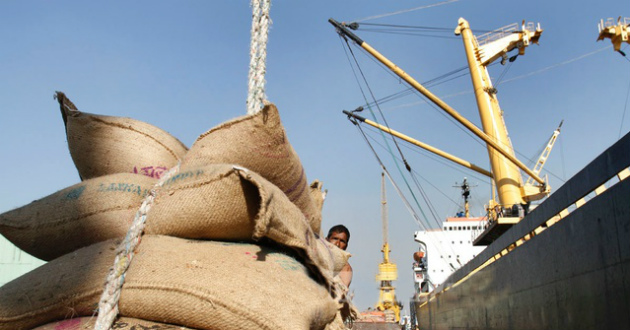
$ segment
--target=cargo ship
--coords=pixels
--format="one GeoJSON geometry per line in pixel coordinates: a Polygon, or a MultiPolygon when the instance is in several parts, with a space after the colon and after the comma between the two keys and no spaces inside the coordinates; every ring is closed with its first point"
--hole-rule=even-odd
{"type": "MultiPolygon", "coordinates": [[[[525,22],[495,30],[478,37],[473,35],[469,23],[461,17],[454,32],[462,37],[483,129],[478,128],[353,32],[359,25],[328,20],[344,38],[351,41],[475,135],[486,143],[491,167],[489,171],[409,137],[386,126],[358,115],[357,111],[343,111],[354,124],[372,126],[391,136],[408,142],[488,177],[492,183],[493,193],[486,207],[485,217],[480,223],[480,233],[472,238],[472,245],[485,247],[479,253],[436,286],[430,280],[431,257],[420,238],[420,249],[415,256],[416,291],[411,304],[415,326],[421,329],[589,329],[630,327],[630,293],[628,284],[630,225],[630,134],[625,135],[552,194],[547,179],[538,176],[552,145],[547,147],[532,170],[516,158],[498,102],[497,93],[488,74],[487,66],[498,59],[504,63],[524,54],[527,46],[537,43],[542,33],[540,26],[525,22]],[[518,55],[507,57],[511,50],[518,51],[518,55]],[[529,177],[523,180],[522,172],[529,177]]],[[[620,44],[627,43],[630,19],[601,21],[599,40],[612,39],[615,51],[620,51],[620,44]]]]}

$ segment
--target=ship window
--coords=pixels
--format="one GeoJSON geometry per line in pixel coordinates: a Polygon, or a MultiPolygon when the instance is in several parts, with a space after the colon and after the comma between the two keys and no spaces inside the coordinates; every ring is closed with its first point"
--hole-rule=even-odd
{"type": "Polygon", "coordinates": [[[459,225],[458,230],[462,230],[462,227],[460,226],[459,225]]]}
{"type": "Polygon", "coordinates": [[[463,241],[460,241],[460,244],[463,244],[463,241]]]}

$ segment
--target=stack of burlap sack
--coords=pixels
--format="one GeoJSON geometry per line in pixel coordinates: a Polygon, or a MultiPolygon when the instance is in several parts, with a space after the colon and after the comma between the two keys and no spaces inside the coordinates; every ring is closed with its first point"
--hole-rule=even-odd
{"type": "Polygon", "coordinates": [[[114,325],[121,329],[131,324],[160,329],[343,329],[342,311],[348,312],[347,291],[336,276],[350,255],[319,237],[323,199],[320,181],[309,185],[303,168],[283,129],[276,106],[269,104],[259,113],[231,120],[201,135],[189,150],[177,139],[161,129],[136,120],[82,113],[60,91],[56,95],[64,119],[70,153],[81,178],[81,182],[24,206],[0,215],[0,233],[22,250],[48,263],[0,287],[0,329],[57,329],[64,324],[83,329],[93,325],[106,278],[129,227],[148,192],[155,188],[155,200],[146,218],[144,234],[125,276],[119,302],[119,318],[114,325]],[[155,186],[166,171],[177,166],[177,171],[159,187],[155,186]]]}

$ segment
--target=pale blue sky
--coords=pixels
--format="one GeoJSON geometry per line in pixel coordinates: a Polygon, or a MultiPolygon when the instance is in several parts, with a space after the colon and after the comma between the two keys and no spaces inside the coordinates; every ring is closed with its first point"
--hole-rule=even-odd
{"type": "MultiPolygon", "coordinates": [[[[0,73],[1,118],[0,123],[0,183],[0,212],[5,212],[80,181],[68,152],[62,119],[53,92],[62,91],[84,112],[135,118],[165,129],[190,147],[198,135],[229,119],[245,114],[251,19],[249,1],[0,1],[0,73]]],[[[627,0],[593,1],[529,1],[458,0],[445,5],[364,21],[368,23],[397,24],[455,29],[459,16],[467,19],[474,30],[490,30],[523,20],[539,22],[544,30],[539,45],[533,45],[511,65],[496,88],[513,144],[521,158],[534,158],[562,119],[563,132],[546,166],[554,189],[630,129],[630,114],[623,115],[630,78],[630,62],[612,51],[610,40],[596,42],[600,18],[630,16],[627,0]]],[[[381,256],[380,168],[368,146],[340,111],[354,109],[364,103],[340,40],[328,20],[351,21],[438,3],[429,1],[273,1],[266,80],[268,99],[278,106],[287,134],[304,165],[309,181],[320,179],[329,193],[324,208],[323,229],[344,222],[352,232],[349,249],[355,276],[352,286],[360,310],[374,305],[379,295],[374,279],[381,256]]],[[[489,169],[485,148],[420,98],[413,96],[381,106],[392,128],[489,169]]],[[[466,65],[461,41],[448,32],[436,38],[382,34],[359,30],[357,34],[423,83],[466,65]]],[[[439,220],[458,211],[459,191],[453,186],[467,176],[473,185],[473,212],[479,216],[490,191],[486,179],[403,146],[403,150],[435,208],[439,220]]],[[[417,248],[412,234],[419,229],[389,182],[387,187],[392,258],[399,266],[398,297],[406,304],[412,293],[411,255],[417,248]]],[[[429,89],[479,126],[468,75],[429,89]]],[[[406,88],[354,49],[378,99],[406,88]]],[[[389,155],[376,146],[399,185],[404,186],[389,155]]],[[[498,65],[489,70],[494,79],[502,75],[505,68],[498,65]]],[[[382,144],[379,134],[369,134],[382,144]]]]}

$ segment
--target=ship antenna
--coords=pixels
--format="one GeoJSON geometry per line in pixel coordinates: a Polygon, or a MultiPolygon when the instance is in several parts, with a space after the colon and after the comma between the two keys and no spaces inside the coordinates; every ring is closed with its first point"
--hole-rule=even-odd
{"type": "Polygon", "coordinates": [[[468,182],[466,177],[464,177],[463,182],[460,184],[456,183],[456,186],[453,187],[456,187],[461,188],[462,194],[463,199],[464,197],[464,217],[469,218],[470,216],[469,205],[470,191],[470,187],[471,187],[468,182]]]}

